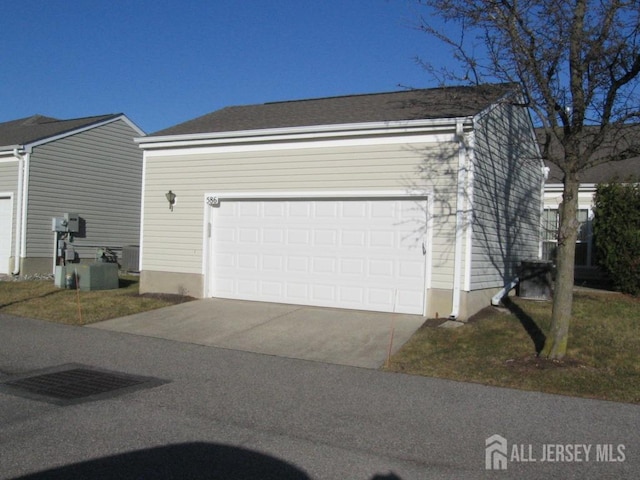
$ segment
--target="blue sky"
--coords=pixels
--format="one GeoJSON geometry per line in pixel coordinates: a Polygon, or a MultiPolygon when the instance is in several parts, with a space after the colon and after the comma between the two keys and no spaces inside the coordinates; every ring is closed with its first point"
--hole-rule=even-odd
{"type": "Polygon", "coordinates": [[[3,4],[3,27],[0,31],[2,68],[0,72],[0,121],[8,121],[37,113],[58,118],[71,118],[122,112],[148,134],[227,106],[351,94],[393,91],[405,87],[428,87],[437,85],[414,60],[419,56],[438,64],[446,62],[450,53],[413,27],[422,10],[409,0],[59,0],[19,0],[3,4]]]}

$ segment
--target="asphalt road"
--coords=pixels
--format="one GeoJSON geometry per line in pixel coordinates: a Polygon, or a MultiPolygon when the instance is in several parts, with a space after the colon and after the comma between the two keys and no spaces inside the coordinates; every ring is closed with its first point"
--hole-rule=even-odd
{"type": "Polygon", "coordinates": [[[71,363],[165,380],[161,385],[106,398],[64,406],[13,395],[0,390],[0,478],[56,479],[84,478],[99,479],[243,479],[247,478],[401,480],[415,479],[536,478],[640,478],[640,410],[639,406],[517,391],[302,360],[289,359],[88,328],[66,326],[0,315],[0,384],[40,369],[71,363]],[[498,450],[496,467],[501,465],[500,452],[505,451],[505,471],[486,470],[485,441],[495,433],[507,440],[504,450],[498,450]]]}

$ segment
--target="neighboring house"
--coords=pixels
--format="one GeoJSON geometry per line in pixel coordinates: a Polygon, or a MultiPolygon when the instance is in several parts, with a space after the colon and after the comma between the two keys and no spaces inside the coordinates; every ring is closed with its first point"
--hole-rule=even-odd
{"type": "Polygon", "coordinates": [[[104,247],[119,250],[123,245],[139,244],[142,167],[142,154],[133,139],[145,134],[122,113],[84,118],[61,120],[37,115],[0,124],[0,274],[16,274],[53,273],[56,253],[56,236],[52,229],[52,219],[68,213],[78,214],[80,221],[80,232],[65,239],[69,251],[74,253],[75,261],[95,261],[97,248],[104,247]]]}
{"type": "MultiPolygon", "coordinates": [[[[588,169],[582,173],[579,191],[579,202],[578,219],[580,223],[577,245],[576,244],[575,273],[576,281],[588,280],[600,277],[596,260],[592,229],[594,196],[597,184],[602,183],[607,183],[614,180],[624,181],[631,178],[640,179],[640,156],[620,161],[610,161],[588,169]]],[[[559,222],[558,207],[562,200],[563,184],[563,175],[560,169],[553,164],[546,162],[549,169],[549,174],[545,185],[544,198],[543,227],[543,259],[555,262],[555,254],[557,246],[557,234],[559,222]]]]}
{"type": "Polygon", "coordinates": [[[455,87],[315,99],[226,108],[137,140],[144,151],[144,173],[141,253],[141,291],[405,313],[465,319],[490,303],[490,298],[515,276],[521,259],[539,258],[541,201],[544,172],[528,111],[518,104],[519,92],[513,83],[473,87],[455,87]],[[176,195],[172,206],[166,199],[176,195]]]}

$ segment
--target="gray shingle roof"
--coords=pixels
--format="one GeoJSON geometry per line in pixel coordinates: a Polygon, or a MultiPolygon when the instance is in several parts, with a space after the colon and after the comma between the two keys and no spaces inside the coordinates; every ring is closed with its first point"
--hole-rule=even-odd
{"type": "Polygon", "coordinates": [[[65,120],[61,120],[40,115],[35,115],[28,117],[11,121],[0,123],[0,146],[5,146],[24,145],[55,136],[98,123],[120,116],[120,114],[109,114],[104,115],[65,120]]]}
{"type": "MultiPolygon", "coordinates": [[[[610,160],[585,170],[580,175],[580,182],[584,184],[593,184],[604,183],[616,180],[624,181],[630,178],[640,178],[640,156],[634,156],[624,160],[610,160]]],[[[640,124],[627,124],[614,130],[609,141],[604,143],[596,152],[593,158],[597,160],[610,158],[614,150],[630,148],[637,152],[640,147],[640,124]]],[[[563,184],[563,174],[560,168],[548,161],[544,162],[550,170],[546,184],[563,184]]],[[[541,147],[544,140],[544,132],[538,128],[537,134],[541,147]]],[[[598,127],[587,127],[596,131],[598,127]]]]}
{"type": "MultiPolygon", "coordinates": [[[[580,176],[580,182],[584,184],[591,184],[606,183],[615,180],[624,181],[630,178],[640,178],[640,157],[636,157],[624,160],[607,162],[585,170],[580,176]]],[[[559,184],[563,183],[563,172],[555,165],[546,160],[545,165],[550,168],[549,175],[546,184],[559,184]]]]}
{"type": "Polygon", "coordinates": [[[396,92],[343,96],[227,107],[152,134],[156,136],[191,134],[308,126],[429,119],[465,117],[475,115],[507,94],[517,89],[516,84],[490,84],[478,86],[466,86],[408,90],[396,92]]]}

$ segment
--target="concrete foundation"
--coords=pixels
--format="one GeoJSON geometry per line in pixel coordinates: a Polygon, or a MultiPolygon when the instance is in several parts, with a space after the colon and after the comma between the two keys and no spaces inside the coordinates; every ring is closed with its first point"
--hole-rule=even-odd
{"type": "MultiPolygon", "coordinates": [[[[140,277],[140,293],[161,293],[185,295],[197,298],[204,298],[204,276],[196,274],[142,270],[140,277]]],[[[501,289],[494,288],[469,292],[461,292],[461,299],[458,320],[463,322],[482,309],[490,305],[491,297],[501,289]]],[[[453,291],[444,289],[429,289],[427,293],[427,305],[426,318],[448,318],[452,311],[453,291]]]]}
{"type": "Polygon", "coordinates": [[[204,283],[203,275],[195,274],[143,270],[140,275],[140,293],[158,293],[175,294],[200,298],[204,298],[204,283]]]}

